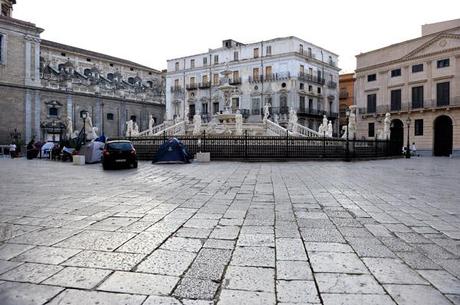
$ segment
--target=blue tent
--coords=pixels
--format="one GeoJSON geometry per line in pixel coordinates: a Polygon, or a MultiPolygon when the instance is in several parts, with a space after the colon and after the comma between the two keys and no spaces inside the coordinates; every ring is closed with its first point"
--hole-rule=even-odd
{"type": "Polygon", "coordinates": [[[189,163],[192,157],[188,151],[186,146],[177,139],[176,138],[172,138],[160,146],[153,159],[153,163],[189,163]]]}

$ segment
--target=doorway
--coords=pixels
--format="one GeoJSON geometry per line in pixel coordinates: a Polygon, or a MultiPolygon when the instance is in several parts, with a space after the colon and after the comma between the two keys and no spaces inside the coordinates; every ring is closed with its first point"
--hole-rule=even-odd
{"type": "Polygon", "coordinates": [[[390,141],[391,153],[394,155],[398,155],[402,153],[402,149],[404,144],[404,127],[402,121],[398,119],[394,119],[391,123],[390,130],[390,141]]]}
{"type": "Polygon", "coordinates": [[[453,126],[451,118],[445,115],[441,115],[435,119],[434,124],[434,135],[433,152],[434,156],[449,156],[452,154],[453,134],[453,126]]]}

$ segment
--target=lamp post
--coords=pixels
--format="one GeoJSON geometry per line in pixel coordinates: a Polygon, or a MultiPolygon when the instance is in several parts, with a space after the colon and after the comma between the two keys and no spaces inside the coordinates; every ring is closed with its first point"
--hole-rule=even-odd
{"type": "Polygon", "coordinates": [[[84,138],[83,140],[83,144],[86,144],[86,120],[88,116],[88,112],[86,110],[82,110],[80,114],[82,119],[83,119],[83,134],[84,138]]]}
{"type": "Polygon", "coordinates": [[[350,161],[349,156],[349,129],[348,131],[349,122],[350,110],[348,107],[346,110],[346,122],[347,126],[346,131],[346,160],[347,162],[350,161]]]}
{"type": "Polygon", "coordinates": [[[410,152],[410,126],[411,120],[409,116],[408,117],[406,121],[407,127],[407,143],[405,155],[406,158],[410,158],[411,153],[410,152]]]}

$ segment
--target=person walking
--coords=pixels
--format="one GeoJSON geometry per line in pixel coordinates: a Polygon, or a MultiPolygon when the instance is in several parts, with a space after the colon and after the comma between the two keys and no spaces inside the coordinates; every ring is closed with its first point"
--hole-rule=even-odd
{"type": "Polygon", "coordinates": [[[17,148],[15,143],[13,141],[9,146],[9,150],[11,159],[14,159],[16,156],[16,148],[17,148]]]}
{"type": "Polygon", "coordinates": [[[411,153],[413,156],[417,156],[416,149],[415,141],[414,143],[413,141],[411,148],[411,153]]]}

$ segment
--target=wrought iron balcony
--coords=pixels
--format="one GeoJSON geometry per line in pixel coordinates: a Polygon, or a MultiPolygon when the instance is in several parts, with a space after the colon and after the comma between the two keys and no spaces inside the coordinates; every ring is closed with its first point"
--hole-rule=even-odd
{"type": "Polygon", "coordinates": [[[232,85],[240,85],[241,83],[241,77],[237,77],[239,78],[230,78],[229,84],[230,83],[232,85]]]}
{"type": "Polygon", "coordinates": [[[301,72],[299,72],[298,77],[299,80],[303,81],[316,83],[322,85],[326,84],[325,83],[325,79],[321,77],[316,76],[309,74],[301,72]]]}
{"type": "Polygon", "coordinates": [[[301,55],[309,58],[314,58],[312,59],[316,58],[314,54],[311,51],[307,50],[302,49],[304,48],[299,48],[299,51],[297,53],[301,55]]]}
{"type": "Polygon", "coordinates": [[[339,93],[339,99],[347,99],[349,96],[349,92],[345,90],[341,90],[339,93]]]}
{"type": "Polygon", "coordinates": [[[248,81],[249,83],[266,82],[275,81],[286,80],[290,78],[290,73],[288,72],[281,72],[279,73],[275,73],[264,75],[263,74],[256,76],[250,76],[248,77],[248,81]]]}
{"type": "Polygon", "coordinates": [[[198,89],[206,89],[211,87],[211,82],[203,82],[199,83],[198,87],[200,88],[198,89]]]}
{"type": "Polygon", "coordinates": [[[180,86],[171,86],[170,90],[172,94],[173,93],[183,93],[183,88],[180,86]]]}
{"type": "Polygon", "coordinates": [[[187,84],[186,87],[187,90],[196,90],[198,88],[198,84],[196,83],[189,83],[191,84],[187,84]]]}
{"type": "Polygon", "coordinates": [[[327,84],[328,88],[332,89],[336,89],[337,87],[337,83],[333,81],[328,81],[327,84]]]}
{"type": "Polygon", "coordinates": [[[428,109],[432,109],[455,108],[460,107],[460,96],[457,97],[454,97],[447,101],[433,100],[427,100],[416,102],[396,102],[390,103],[386,105],[379,105],[374,109],[369,109],[366,107],[359,108],[359,114],[383,114],[389,112],[402,112],[424,110],[428,109]]]}

